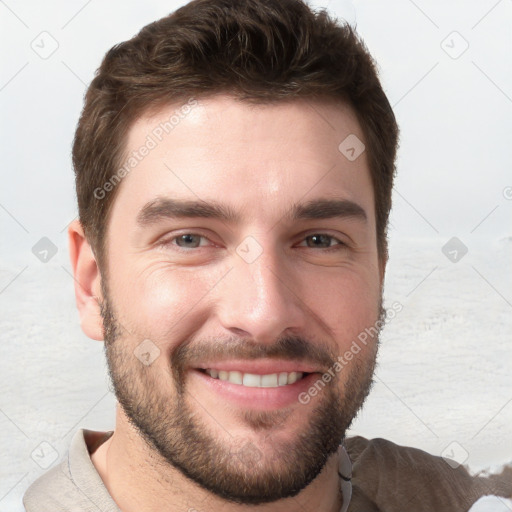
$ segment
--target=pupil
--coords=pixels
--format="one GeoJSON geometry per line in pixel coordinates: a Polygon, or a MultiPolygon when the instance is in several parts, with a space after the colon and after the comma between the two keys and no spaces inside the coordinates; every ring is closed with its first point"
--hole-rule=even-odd
{"type": "Polygon", "coordinates": [[[197,243],[194,244],[194,236],[196,235],[186,234],[181,236],[181,241],[186,244],[192,244],[195,248],[197,245],[197,243]]]}
{"type": "Polygon", "coordinates": [[[323,238],[323,243],[328,245],[328,241],[327,238],[329,238],[325,235],[312,235],[311,238],[314,242],[314,245],[317,246],[320,244],[322,244],[322,240],[323,238]]]}

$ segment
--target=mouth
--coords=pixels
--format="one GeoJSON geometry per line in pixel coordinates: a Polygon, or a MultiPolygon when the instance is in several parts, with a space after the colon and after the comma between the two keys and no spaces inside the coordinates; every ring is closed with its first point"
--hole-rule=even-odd
{"type": "Polygon", "coordinates": [[[227,361],[215,363],[206,363],[201,367],[191,368],[189,373],[192,386],[196,386],[200,393],[205,393],[209,403],[229,403],[244,409],[250,409],[264,411],[275,410],[293,406],[300,405],[298,398],[300,394],[307,391],[322,375],[321,371],[314,366],[292,361],[273,361],[268,359],[253,361],[227,361]]]}
{"type": "Polygon", "coordinates": [[[209,368],[197,370],[208,375],[212,378],[238,385],[246,387],[257,388],[274,388],[286,386],[293,384],[311,374],[310,373],[297,371],[273,373],[267,374],[259,374],[244,372],[237,370],[231,371],[209,368]]]}

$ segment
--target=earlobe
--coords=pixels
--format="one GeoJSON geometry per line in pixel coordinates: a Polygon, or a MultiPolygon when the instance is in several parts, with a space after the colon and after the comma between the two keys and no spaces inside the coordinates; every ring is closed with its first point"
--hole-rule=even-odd
{"type": "Polygon", "coordinates": [[[100,311],[100,301],[102,300],[101,285],[101,274],[91,247],[85,236],[82,226],[78,220],[74,220],[68,227],[68,238],[71,263],[73,271],[76,302],[80,317],[81,328],[89,338],[97,340],[103,340],[103,323],[100,311]]]}

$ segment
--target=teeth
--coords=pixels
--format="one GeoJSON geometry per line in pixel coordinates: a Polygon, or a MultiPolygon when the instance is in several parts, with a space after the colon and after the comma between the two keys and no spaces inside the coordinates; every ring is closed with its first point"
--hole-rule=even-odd
{"type": "Polygon", "coordinates": [[[243,385],[249,387],[262,387],[261,380],[261,376],[256,374],[244,373],[243,378],[243,385]]]}
{"type": "Polygon", "coordinates": [[[288,384],[292,384],[298,380],[302,377],[302,373],[298,372],[291,372],[288,376],[288,384]]]}
{"type": "Polygon", "coordinates": [[[278,374],[271,374],[267,375],[263,375],[261,378],[261,386],[264,387],[277,387],[278,385],[278,374]]]}
{"type": "Polygon", "coordinates": [[[228,381],[232,383],[249,387],[278,387],[292,384],[301,379],[305,375],[301,372],[284,372],[264,375],[260,375],[247,373],[243,373],[239,371],[229,371],[210,369],[206,369],[205,372],[213,378],[217,378],[224,381],[228,381]]]}
{"type": "Polygon", "coordinates": [[[243,376],[242,372],[236,371],[232,371],[230,372],[225,372],[229,375],[228,376],[226,380],[228,380],[233,383],[241,385],[243,384],[243,376]]]}
{"type": "Polygon", "coordinates": [[[278,378],[278,385],[281,386],[286,385],[288,382],[288,373],[284,372],[280,372],[278,378]]]}

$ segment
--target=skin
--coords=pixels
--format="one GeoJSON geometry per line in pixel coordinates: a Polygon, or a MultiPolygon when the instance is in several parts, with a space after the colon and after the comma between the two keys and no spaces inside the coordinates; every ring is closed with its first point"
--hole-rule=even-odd
{"type": "MultiPolygon", "coordinates": [[[[296,100],[258,107],[223,95],[202,99],[122,181],[109,218],[107,234],[108,269],[100,270],[78,220],[69,226],[70,254],[76,280],[76,298],[83,330],[91,339],[105,340],[110,370],[119,401],[114,435],[90,457],[110,493],[123,512],[196,510],[278,512],[291,510],[337,512],[341,505],[335,448],[369,391],[379,341],[374,337],[307,405],[295,400],[282,406],[263,400],[232,401],[209,387],[195,369],[205,354],[217,357],[219,365],[235,356],[250,365],[256,361],[304,361],[315,367],[319,379],[337,357],[345,353],[359,334],[379,320],[386,261],[377,254],[374,199],[366,152],[350,162],[337,148],[350,133],[365,141],[353,109],[342,103],[296,100]],[[157,197],[220,202],[241,215],[238,223],[209,218],[162,219],[143,227],[136,222],[142,207],[157,197]],[[352,201],[365,210],[367,220],[351,217],[290,221],[285,217],[295,203],[334,198],[352,201]],[[238,501],[197,483],[200,476],[213,477],[237,478],[240,485],[238,501]],[[145,339],[161,352],[148,366],[132,354],[145,339]],[[164,446],[160,450],[139,430],[130,415],[156,429],[164,446]],[[207,449],[218,464],[213,468],[189,462],[193,443],[198,446],[197,457],[207,449]],[[169,457],[179,454],[198,474],[191,480],[169,457]],[[300,491],[274,487],[279,475],[294,477],[300,491]],[[276,496],[257,501],[253,492],[266,486],[276,496]],[[250,255],[261,253],[250,263],[240,256],[251,236],[250,255]],[[198,438],[187,437],[186,421],[198,427],[198,438]],[[167,426],[181,414],[183,420],[170,436],[167,426]],[[176,237],[188,233],[201,235],[184,240],[176,237]],[[139,404],[127,412],[129,401],[139,404]]],[[[169,105],[138,119],[131,128],[127,144],[128,153],[141,147],[156,125],[170,117],[180,105],[169,105]]]]}

